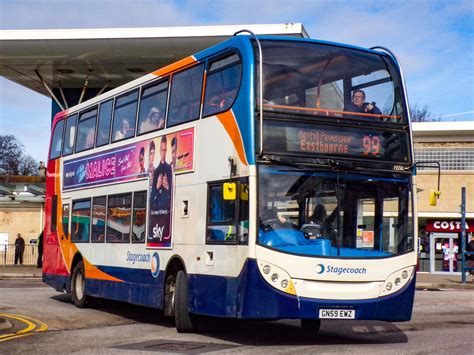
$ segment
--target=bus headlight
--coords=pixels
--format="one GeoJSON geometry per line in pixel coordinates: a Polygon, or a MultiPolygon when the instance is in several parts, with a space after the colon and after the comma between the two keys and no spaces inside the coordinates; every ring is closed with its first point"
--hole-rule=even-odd
{"type": "Polygon", "coordinates": [[[399,270],[391,274],[385,281],[383,285],[379,294],[379,297],[387,296],[388,295],[397,292],[410,282],[414,274],[414,268],[415,267],[412,266],[399,270]]]}
{"type": "Polygon", "coordinates": [[[292,280],[289,274],[284,270],[272,264],[264,262],[258,262],[259,270],[262,276],[268,284],[277,289],[281,291],[292,295],[296,295],[296,291],[292,280]]]}

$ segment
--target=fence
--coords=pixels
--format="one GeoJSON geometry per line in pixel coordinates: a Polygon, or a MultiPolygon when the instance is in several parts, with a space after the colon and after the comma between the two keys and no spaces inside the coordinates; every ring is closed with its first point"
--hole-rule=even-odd
{"type": "MultiPolygon", "coordinates": [[[[9,244],[7,245],[0,245],[0,265],[13,265],[15,260],[15,244],[9,244]],[[6,251],[5,249],[6,246],[6,251]]],[[[23,265],[36,265],[37,263],[38,249],[37,245],[33,245],[27,244],[25,247],[23,255],[23,265]]]]}

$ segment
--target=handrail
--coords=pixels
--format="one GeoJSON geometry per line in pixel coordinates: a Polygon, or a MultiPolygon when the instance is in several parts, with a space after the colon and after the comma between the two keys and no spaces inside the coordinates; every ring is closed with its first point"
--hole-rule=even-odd
{"type": "Polygon", "coordinates": [[[234,36],[244,32],[249,33],[256,42],[258,47],[259,53],[259,105],[260,127],[260,132],[259,136],[260,140],[260,147],[258,155],[261,156],[263,153],[263,58],[261,45],[258,38],[251,30],[244,29],[234,33],[234,36]]]}
{"type": "Polygon", "coordinates": [[[322,109],[305,107],[289,106],[283,105],[267,104],[262,105],[267,108],[274,108],[287,109],[299,111],[319,112],[337,114],[357,116],[368,117],[379,118],[400,119],[402,116],[387,115],[381,114],[374,114],[355,112],[348,111],[344,111],[329,109],[322,109]]]}

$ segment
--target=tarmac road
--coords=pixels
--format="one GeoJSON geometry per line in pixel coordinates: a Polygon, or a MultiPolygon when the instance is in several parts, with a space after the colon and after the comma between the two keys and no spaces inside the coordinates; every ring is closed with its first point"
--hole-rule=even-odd
{"type": "Polygon", "coordinates": [[[41,283],[38,279],[0,280],[0,314],[21,318],[12,322],[14,327],[0,331],[0,353],[63,353],[67,352],[111,354],[137,352],[141,354],[149,352],[201,353],[210,352],[241,353],[408,353],[474,353],[474,291],[467,289],[435,291],[417,291],[413,319],[405,323],[390,323],[374,321],[323,321],[319,335],[309,335],[302,332],[298,321],[256,322],[230,320],[209,322],[211,331],[199,334],[177,334],[173,322],[163,316],[161,312],[147,308],[107,301],[94,308],[80,309],[71,304],[68,295],[59,293],[41,283]],[[29,320],[35,326],[22,337],[5,339],[1,337],[28,328],[22,320],[29,320]],[[48,328],[39,331],[41,324],[48,328]]]}

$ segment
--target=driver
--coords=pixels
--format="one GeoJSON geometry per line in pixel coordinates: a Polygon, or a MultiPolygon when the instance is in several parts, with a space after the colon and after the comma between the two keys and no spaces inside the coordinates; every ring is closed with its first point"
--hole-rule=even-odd
{"type": "Polygon", "coordinates": [[[345,111],[374,114],[381,114],[381,112],[374,102],[370,103],[366,102],[365,101],[366,96],[363,90],[358,89],[353,91],[351,103],[347,104],[344,108],[344,112],[345,111]]]}
{"type": "Polygon", "coordinates": [[[267,229],[277,227],[283,228],[289,223],[287,219],[283,216],[279,215],[276,207],[268,208],[265,200],[259,198],[259,223],[262,228],[267,229]]]}

